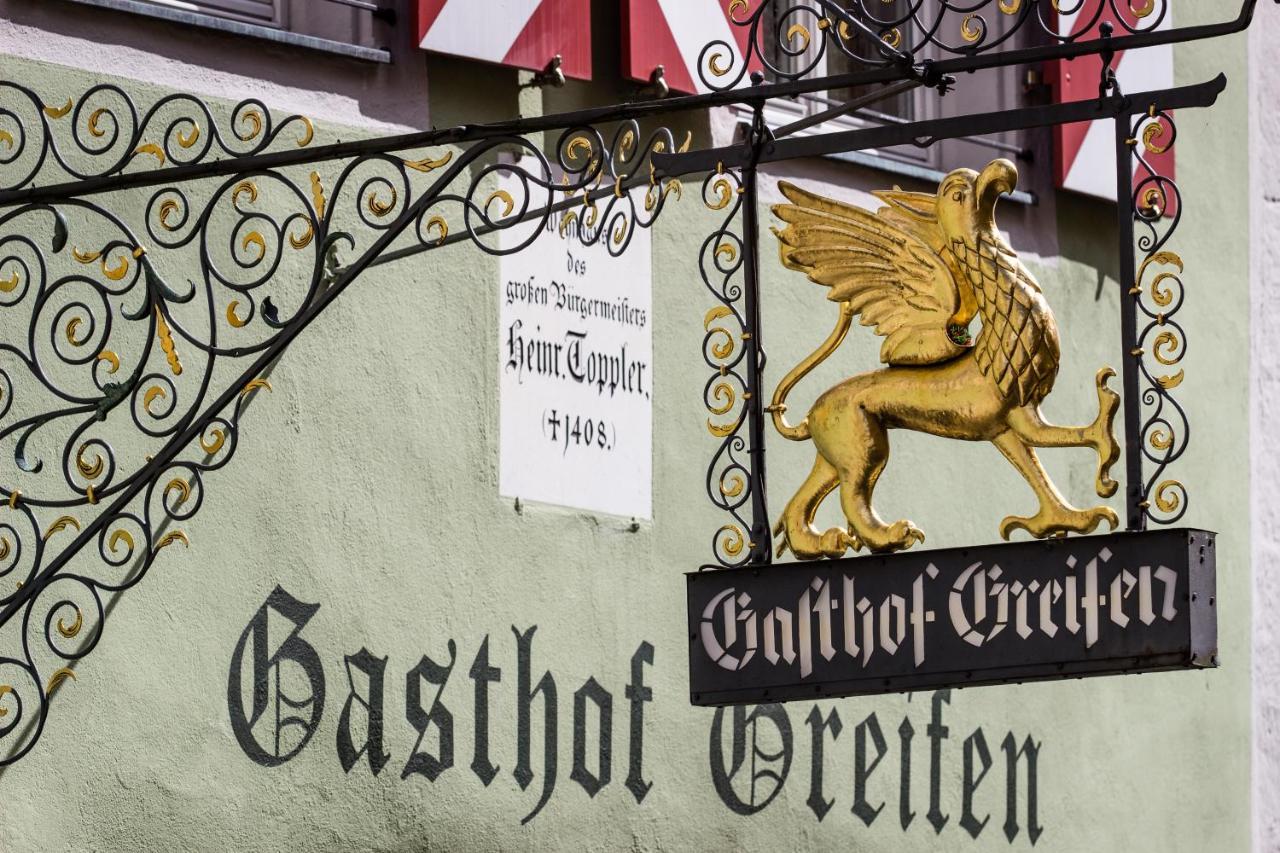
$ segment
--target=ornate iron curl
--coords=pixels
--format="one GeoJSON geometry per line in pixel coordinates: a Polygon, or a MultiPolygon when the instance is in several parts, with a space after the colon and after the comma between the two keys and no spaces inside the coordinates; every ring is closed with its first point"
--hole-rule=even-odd
{"type": "Polygon", "coordinates": [[[803,79],[820,66],[829,49],[845,57],[857,71],[894,65],[915,66],[920,74],[928,73],[918,62],[924,53],[935,59],[951,56],[971,56],[1003,46],[1024,30],[1034,41],[1064,44],[1089,38],[1105,15],[1123,34],[1136,35],[1155,31],[1169,15],[1169,0],[913,0],[806,0],[806,4],[791,0],[735,0],[729,7],[731,24],[745,32],[745,51],[721,39],[705,45],[698,59],[698,73],[703,84],[712,91],[724,91],[741,85],[752,68],[763,67],[774,79],[784,81],[803,79]],[[787,60],[804,60],[799,67],[790,67],[787,60]],[[784,61],[780,63],[773,59],[773,46],[784,61]],[[1063,16],[1070,24],[1063,30],[1063,16]]]}
{"type": "Polygon", "coordinates": [[[162,548],[187,537],[169,525],[191,519],[204,501],[204,474],[228,463],[237,446],[245,396],[268,384],[259,378],[290,342],[372,263],[392,254],[425,252],[462,238],[492,253],[516,252],[555,226],[556,194],[582,198],[595,215],[573,227],[576,238],[623,252],[636,228],[651,226],[680,182],[655,176],[651,155],[676,149],[671,132],[657,129],[642,144],[638,124],[628,121],[609,138],[591,125],[563,131],[552,161],[524,136],[479,133],[468,146],[419,154],[369,153],[321,170],[256,168],[204,181],[153,185],[140,231],[108,209],[113,197],[27,204],[0,211],[0,306],[9,322],[26,322],[26,334],[0,340],[0,453],[12,452],[16,469],[0,485],[0,625],[19,624],[21,651],[0,658],[0,766],[25,756],[40,737],[52,692],[75,673],[67,666],[91,652],[101,636],[105,596],[139,583],[162,548]],[[201,281],[174,281],[171,269],[199,268],[201,281]],[[504,231],[517,235],[498,249],[488,243],[504,231]]]}
{"type": "Polygon", "coordinates": [[[1136,246],[1142,257],[1127,297],[1133,300],[1143,321],[1131,358],[1135,358],[1141,383],[1141,402],[1144,409],[1139,444],[1143,460],[1153,466],[1144,478],[1140,506],[1146,519],[1159,524],[1174,524],[1182,518],[1188,509],[1188,492],[1182,483],[1167,476],[1169,467],[1184,455],[1191,434],[1188,415],[1172,393],[1185,378],[1185,370],[1178,366],[1186,356],[1188,340],[1185,331],[1175,318],[1186,300],[1182,274],[1185,266],[1179,255],[1166,248],[1181,220],[1181,194],[1174,180],[1159,173],[1158,164],[1150,157],[1172,151],[1178,136],[1172,113],[1161,110],[1153,104],[1147,112],[1134,118],[1127,141],[1136,170],[1131,199],[1136,246]]]}

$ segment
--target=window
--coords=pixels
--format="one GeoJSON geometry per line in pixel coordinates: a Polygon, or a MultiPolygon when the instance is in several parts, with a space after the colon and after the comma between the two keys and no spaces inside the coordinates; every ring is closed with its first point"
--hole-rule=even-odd
{"type": "Polygon", "coordinates": [[[271,26],[282,26],[282,8],[285,0],[147,0],[152,3],[197,12],[271,26]]]}

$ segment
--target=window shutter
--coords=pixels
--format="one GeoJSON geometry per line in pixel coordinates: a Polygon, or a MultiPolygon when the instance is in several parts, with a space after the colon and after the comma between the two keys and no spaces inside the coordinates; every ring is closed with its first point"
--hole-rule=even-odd
{"type": "Polygon", "coordinates": [[[561,71],[570,78],[591,80],[591,23],[590,0],[432,0],[418,0],[418,28],[420,47],[426,50],[532,70],[542,70],[557,54],[562,57],[561,71]]]}
{"type": "Polygon", "coordinates": [[[284,0],[150,0],[152,3],[244,21],[272,26],[279,26],[283,23],[281,10],[284,0]]]}
{"type": "MultiPolygon", "coordinates": [[[[748,28],[731,25],[728,10],[734,0],[624,0],[624,41],[623,74],[633,80],[647,83],[658,66],[663,66],[665,81],[672,91],[687,94],[708,92],[698,72],[698,63],[703,47],[714,40],[729,44],[734,52],[733,63],[724,62],[736,74],[742,63],[742,57],[747,48],[748,28]]],[[[762,69],[758,59],[753,58],[752,70],[762,69]]],[[[744,75],[742,85],[749,85],[749,79],[744,75]]],[[[739,3],[739,17],[744,14],[739,3]]]]}

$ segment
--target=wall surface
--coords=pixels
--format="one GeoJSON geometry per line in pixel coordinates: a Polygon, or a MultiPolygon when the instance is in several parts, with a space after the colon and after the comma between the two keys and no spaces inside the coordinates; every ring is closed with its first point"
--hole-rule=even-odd
{"type": "MultiPolygon", "coordinates": [[[[167,549],[142,585],[112,601],[103,641],[56,695],[38,748],[0,774],[0,850],[800,849],[1245,851],[1250,847],[1251,677],[1251,646],[1249,376],[1249,181],[1239,158],[1221,156],[1224,133],[1244,133],[1247,99],[1245,37],[1177,49],[1178,83],[1200,82],[1224,70],[1231,83],[1214,110],[1179,114],[1179,182],[1185,201],[1176,249],[1187,264],[1189,357],[1179,396],[1194,423],[1193,443],[1175,473],[1192,495],[1185,524],[1219,532],[1220,669],[1206,671],[950,691],[719,711],[689,706],[683,573],[703,563],[720,517],[706,502],[704,472],[713,445],[702,406],[704,314],[713,303],[694,266],[703,237],[720,221],[700,204],[694,181],[653,232],[653,521],[634,521],[498,497],[498,262],[463,244],[369,271],[330,307],[269,372],[274,391],[252,398],[235,460],[207,477],[202,511],[183,526],[191,547],[167,549]],[[293,630],[318,663],[283,667],[274,689],[322,707],[315,733],[250,712],[248,675],[254,652],[275,653],[293,630]],[[382,747],[361,749],[373,720],[381,722],[382,747]]],[[[1093,416],[1095,370],[1121,360],[1112,207],[1063,195],[1033,209],[1007,208],[1015,247],[1035,242],[1027,258],[1063,328],[1063,367],[1045,413],[1063,423],[1093,416]]],[[[876,502],[885,517],[911,516],[938,547],[996,541],[1000,518],[1033,510],[1033,495],[993,448],[898,432],[876,502]]],[[[85,58],[64,22],[0,0],[2,74],[60,99],[128,67],[85,58]],[[38,41],[64,45],[65,53],[32,55],[38,41]]],[[[763,307],[772,382],[828,332],[835,311],[818,290],[765,254],[763,307]]],[[[779,175],[851,198],[904,180],[839,164],[804,165],[766,175],[766,203],[779,175]]],[[[861,329],[794,394],[797,410],[838,379],[874,365],[879,341],[861,329]]],[[[433,114],[513,114],[486,71],[432,103],[433,114]]],[[[809,469],[809,446],[770,441],[770,503],[776,513],[809,469]]],[[[1090,501],[1094,466],[1084,450],[1045,452],[1048,470],[1074,502],[1090,501]]],[[[310,110],[322,95],[273,86],[269,106],[284,113],[310,110]]],[[[318,113],[317,143],[351,135],[337,100],[318,113]]],[[[168,87],[148,71],[122,83],[145,102],[168,87]]],[[[600,93],[571,88],[547,97],[559,110],[600,93]]],[[[146,195],[112,200],[112,207],[140,220],[146,195]]],[[[1213,14],[1201,4],[1178,4],[1180,24],[1213,14]]],[[[0,340],[21,336],[10,315],[0,314],[0,340]]],[[[1275,830],[1260,808],[1259,832],[1275,830]]],[[[236,98],[231,83],[212,94],[236,98]]]]}

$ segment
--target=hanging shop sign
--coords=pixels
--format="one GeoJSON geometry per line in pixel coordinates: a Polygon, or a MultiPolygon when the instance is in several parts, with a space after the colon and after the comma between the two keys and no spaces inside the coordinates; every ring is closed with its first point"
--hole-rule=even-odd
{"type": "MultiPolygon", "coordinates": [[[[636,230],[624,255],[611,255],[607,244],[585,244],[553,218],[542,226],[544,233],[528,247],[502,256],[499,268],[499,395],[500,493],[504,496],[647,520],[652,516],[652,403],[653,382],[651,245],[648,230],[636,230]]],[[[527,235],[513,230],[503,231],[504,248],[516,249],[527,235]]]]}
{"type": "Polygon", "coordinates": [[[923,689],[1217,666],[1214,534],[1199,530],[1170,529],[1142,534],[1123,534],[928,551],[726,572],[696,572],[688,575],[691,700],[696,706],[871,694],[923,689]]]}

